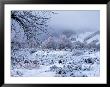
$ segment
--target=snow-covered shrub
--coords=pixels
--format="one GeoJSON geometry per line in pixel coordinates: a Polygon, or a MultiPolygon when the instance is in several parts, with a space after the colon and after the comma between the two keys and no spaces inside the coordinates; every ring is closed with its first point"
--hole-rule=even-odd
{"type": "Polygon", "coordinates": [[[98,64],[100,64],[100,62],[99,58],[95,57],[97,58],[94,58],[94,62],[98,64]]]}
{"type": "MultiPolygon", "coordinates": [[[[73,74],[71,73],[75,74],[73,73],[79,71],[83,68],[82,67],[80,64],[76,65],[75,65],[71,63],[72,64],[66,64],[62,66],[64,67],[59,67],[55,65],[51,67],[50,66],[50,71],[55,72],[57,74],[54,76],[59,77],[69,77],[73,74]]],[[[75,78],[75,75],[74,76],[75,78]]]]}
{"type": "Polygon", "coordinates": [[[23,75],[23,73],[21,71],[17,70],[11,70],[11,76],[18,77],[22,77],[23,75]]]}
{"type": "Polygon", "coordinates": [[[83,42],[78,41],[74,41],[73,43],[72,41],[72,49],[85,49],[86,48],[86,44],[83,42]]]}
{"type": "MultiPolygon", "coordinates": [[[[36,51],[35,49],[30,49],[26,48],[28,49],[20,49],[12,53],[11,58],[11,64],[12,68],[22,68],[31,69],[39,66],[39,61],[36,59],[35,58],[31,58],[30,55],[32,55],[33,52],[37,52],[36,51]]],[[[34,55],[34,57],[35,57],[35,56],[34,55]]]]}
{"type": "Polygon", "coordinates": [[[45,49],[56,49],[56,46],[54,38],[50,36],[49,38],[42,43],[42,48],[45,49]]]}
{"type": "Polygon", "coordinates": [[[80,65],[67,64],[67,65],[62,66],[64,67],[57,67],[55,66],[51,67],[51,70],[54,72],[56,72],[56,75],[54,76],[59,77],[85,77],[87,75],[83,75],[81,72],[82,68],[80,65]],[[81,74],[80,75],[80,73],[81,73],[81,74]]]}
{"type": "Polygon", "coordinates": [[[18,50],[14,52],[13,51],[11,56],[14,58],[19,60],[28,59],[28,58],[30,54],[28,50],[29,49],[22,49],[18,50]]]}
{"type": "Polygon", "coordinates": [[[30,55],[31,54],[32,54],[38,51],[38,49],[36,48],[29,48],[30,55]]]}
{"type": "Polygon", "coordinates": [[[84,59],[84,62],[88,64],[94,64],[94,59],[90,58],[86,59],[84,59]]]}
{"type": "Polygon", "coordinates": [[[54,71],[53,72],[57,70],[59,68],[55,65],[54,65],[50,67],[50,71],[54,71]]]}
{"type": "Polygon", "coordinates": [[[61,58],[60,56],[60,59],[58,61],[59,64],[64,64],[62,65],[66,64],[67,60],[67,59],[63,57],[61,58]]]}
{"type": "Polygon", "coordinates": [[[66,72],[63,68],[59,67],[56,69],[56,74],[62,76],[60,77],[65,77],[66,76],[66,72]]]}
{"type": "Polygon", "coordinates": [[[55,63],[53,59],[52,58],[49,62],[50,66],[51,65],[55,63]]]}
{"type": "Polygon", "coordinates": [[[58,46],[59,49],[63,49],[67,48],[71,49],[71,44],[72,44],[70,40],[64,35],[61,35],[59,38],[59,39],[58,43],[59,41],[58,46]]]}
{"type": "Polygon", "coordinates": [[[72,72],[74,70],[81,70],[81,64],[68,64],[63,67],[68,71],[72,72]]]}
{"type": "Polygon", "coordinates": [[[83,55],[83,52],[81,51],[74,51],[76,52],[72,53],[72,56],[78,56],[83,55]]]}

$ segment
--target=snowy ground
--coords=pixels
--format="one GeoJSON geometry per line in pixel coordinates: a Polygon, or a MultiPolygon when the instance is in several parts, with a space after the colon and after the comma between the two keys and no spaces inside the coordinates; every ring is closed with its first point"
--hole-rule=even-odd
{"type": "Polygon", "coordinates": [[[23,56],[24,59],[19,62],[20,63],[16,62],[12,64],[11,72],[11,76],[15,76],[20,77],[18,76],[27,77],[59,77],[87,77],[96,76],[100,76],[100,61],[99,51],[95,52],[90,50],[76,50],[70,51],[60,50],[62,51],[56,50],[57,51],[51,50],[42,50],[36,51],[32,53],[28,52],[30,51],[18,50],[14,55],[14,56],[19,57],[23,56]],[[28,62],[25,61],[27,60],[28,62]]]}

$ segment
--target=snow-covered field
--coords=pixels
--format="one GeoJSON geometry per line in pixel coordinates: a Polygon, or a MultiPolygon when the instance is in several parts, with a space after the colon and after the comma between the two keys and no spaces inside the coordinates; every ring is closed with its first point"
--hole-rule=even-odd
{"type": "Polygon", "coordinates": [[[18,59],[16,60],[11,60],[13,61],[11,65],[11,76],[18,77],[87,77],[100,76],[100,53],[99,51],[87,50],[75,50],[77,49],[70,51],[71,50],[64,51],[66,50],[36,50],[33,52],[32,52],[29,50],[25,49],[21,49],[13,53],[13,57],[15,57],[18,59]]]}
{"type": "Polygon", "coordinates": [[[28,10],[22,11],[15,10],[11,11],[11,41],[10,45],[11,51],[11,76],[14,77],[93,77],[100,76],[100,28],[99,23],[100,25],[99,15],[100,17],[99,10],[98,12],[94,11],[90,12],[86,11],[62,11],[58,11],[50,10],[52,11],[44,10],[28,10]],[[93,14],[94,15],[89,15],[89,14],[93,14]],[[69,22],[64,22],[67,21],[69,22]]]}

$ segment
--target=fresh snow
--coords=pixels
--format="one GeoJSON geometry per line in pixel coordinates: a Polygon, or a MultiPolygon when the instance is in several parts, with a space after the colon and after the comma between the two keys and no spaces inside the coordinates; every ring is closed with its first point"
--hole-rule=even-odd
{"type": "MultiPolygon", "coordinates": [[[[50,68],[53,66],[57,66],[56,67],[62,70],[64,69],[64,66],[68,66],[69,65],[73,67],[81,67],[80,71],[79,69],[78,71],[77,69],[72,71],[72,72],[69,71],[67,71],[67,75],[64,76],[68,76],[73,72],[75,73],[73,74],[77,76],[82,76],[84,75],[89,77],[92,76],[99,76],[100,69],[99,62],[99,57],[100,53],[98,52],[93,52],[90,54],[89,54],[90,52],[88,51],[87,51],[82,55],[76,56],[78,55],[72,55],[74,54],[76,50],[71,51],[73,52],[67,51],[54,51],[50,50],[49,52],[49,50],[45,51],[40,50],[36,52],[32,54],[31,54],[27,57],[29,57],[28,59],[30,58],[34,60],[38,60],[40,64],[39,65],[38,67],[32,68],[31,69],[27,68],[28,69],[22,68],[13,68],[11,71],[11,76],[16,76],[31,77],[33,76],[38,77],[36,76],[41,77],[53,77],[60,76],[55,72],[59,72],[58,71],[57,69],[53,71],[52,72],[50,68]],[[84,59],[89,59],[87,58],[91,58],[92,61],[92,58],[95,62],[93,64],[84,62],[84,59]],[[59,63],[59,60],[64,60],[63,63],[59,63]],[[71,63],[74,62],[73,64],[68,64],[71,63]],[[53,63],[50,62],[53,60],[53,63]]],[[[83,52],[83,50],[81,51],[82,50],[77,50],[77,52],[83,52]]],[[[26,53],[28,53],[27,51],[26,53]]],[[[66,69],[68,70],[68,68],[66,69]]]]}

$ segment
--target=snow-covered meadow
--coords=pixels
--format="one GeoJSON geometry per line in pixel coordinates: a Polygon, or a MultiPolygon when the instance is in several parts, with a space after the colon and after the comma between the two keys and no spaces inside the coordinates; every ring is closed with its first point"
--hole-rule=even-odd
{"type": "Polygon", "coordinates": [[[11,69],[10,69],[12,78],[13,77],[95,77],[100,76],[100,37],[99,22],[100,24],[99,15],[99,11],[47,11],[42,11],[38,11],[32,10],[34,11],[11,11],[11,69]],[[92,14],[94,15],[89,15],[92,14]]]}
{"type": "Polygon", "coordinates": [[[42,50],[34,51],[34,53],[29,53],[32,51],[27,51],[27,49],[20,51],[22,50],[17,51],[15,55],[19,58],[20,56],[20,58],[17,63],[14,59],[13,61],[15,61],[11,69],[11,76],[16,76],[31,77],[38,76],[43,77],[47,76],[52,77],[82,77],[99,76],[100,68],[100,55],[99,51],[95,52],[92,50],[77,50],[69,51],[60,50],[62,51],[56,50],[58,51],[50,50],[42,50]],[[18,53],[20,52],[21,54],[18,53]]]}

